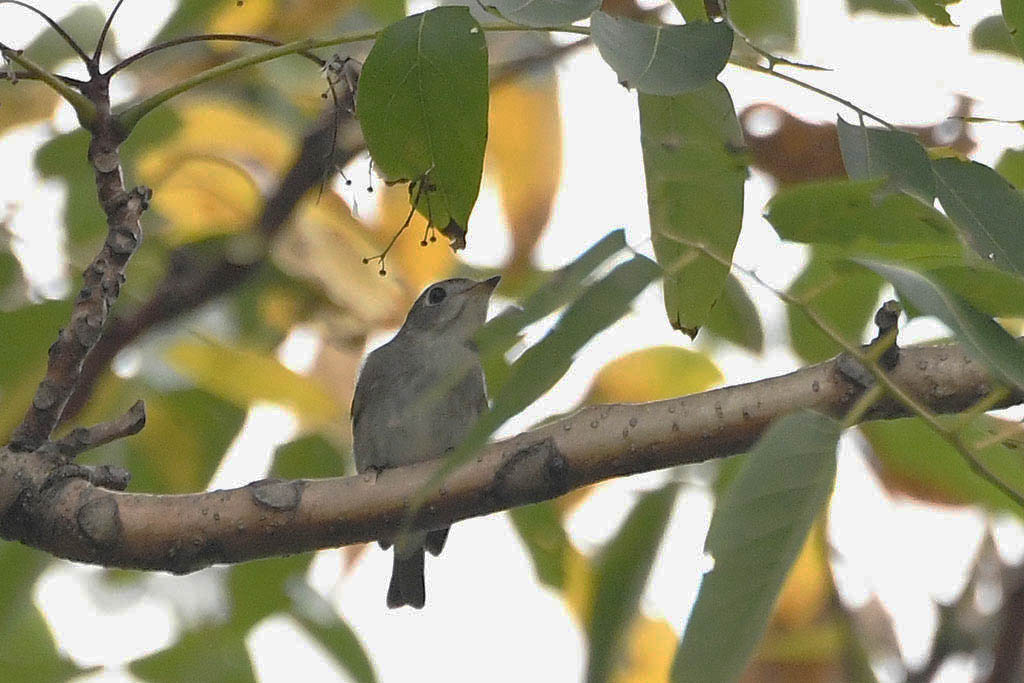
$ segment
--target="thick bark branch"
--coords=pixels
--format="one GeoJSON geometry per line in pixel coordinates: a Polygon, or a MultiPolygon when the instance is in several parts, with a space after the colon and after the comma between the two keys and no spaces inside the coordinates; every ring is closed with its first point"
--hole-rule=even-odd
{"type": "MultiPolygon", "coordinates": [[[[47,464],[29,454],[0,449],[0,534],[66,558],[108,566],[188,572],[217,563],[228,563],[393,537],[404,522],[409,502],[437,469],[437,461],[392,469],[379,474],[315,480],[257,482],[237,489],[185,495],[126,494],[103,490],[80,478],[48,482],[47,464]]],[[[437,488],[430,491],[413,528],[440,528],[457,521],[551,498],[604,479],[722,457],[746,451],[775,418],[805,408],[841,417],[864,390],[830,361],[775,378],[654,403],[591,406],[546,426],[485,447],[474,460],[457,469],[437,488]]],[[[989,375],[956,345],[903,349],[891,376],[897,384],[936,413],[963,411],[991,390],[989,375]]],[[[868,420],[906,416],[902,405],[884,399],[868,411],[868,420]]]]}

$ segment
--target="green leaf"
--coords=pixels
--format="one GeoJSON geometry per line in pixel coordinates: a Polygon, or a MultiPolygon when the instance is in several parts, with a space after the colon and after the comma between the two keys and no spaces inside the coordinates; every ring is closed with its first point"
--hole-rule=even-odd
{"type": "MultiPolygon", "coordinates": [[[[42,369],[46,364],[45,351],[56,339],[60,328],[67,323],[71,310],[69,302],[59,301],[49,301],[40,304],[25,306],[10,311],[0,312],[0,325],[4,338],[3,345],[5,362],[0,363],[0,406],[4,405],[4,395],[29,371],[34,372],[37,367],[41,370],[37,381],[42,379],[42,369]]],[[[26,406],[18,406],[19,411],[25,410],[26,406]]]]}
{"type": "Polygon", "coordinates": [[[672,680],[678,683],[693,681],[703,683],[730,682],[739,679],[766,626],[777,595],[815,520],[829,499],[835,478],[837,441],[841,430],[838,422],[818,414],[803,412],[785,417],[772,425],[743,464],[742,469],[717,505],[712,518],[705,549],[714,559],[714,567],[704,578],[673,665],[672,680]]]}
{"type": "Polygon", "coordinates": [[[624,230],[618,229],[610,232],[568,265],[552,273],[538,283],[532,292],[526,296],[521,308],[510,308],[488,322],[476,335],[476,341],[482,352],[503,354],[518,341],[518,332],[528,325],[554,312],[566,303],[576,298],[583,291],[583,283],[599,267],[615,254],[627,247],[624,230]]]}
{"type": "Polygon", "coordinates": [[[338,449],[324,434],[311,434],[282,445],[275,451],[270,476],[285,479],[303,479],[342,476],[350,469],[351,455],[338,449]]]}
{"type": "Polygon", "coordinates": [[[927,153],[915,136],[909,133],[885,129],[869,128],[862,125],[852,125],[839,118],[837,122],[837,130],[845,167],[852,180],[887,179],[886,187],[905,192],[930,205],[935,199],[935,180],[927,153]]]}
{"type": "Polygon", "coordinates": [[[1020,388],[1024,388],[1024,349],[1017,340],[991,318],[978,311],[961,298],[942,288],[925,275],[898,265],[864,260],[862,264],[870,268],[892,283],[901,294],[909,299],[912,304],[927,314],[934,315],[949,327],[971,356],[983,363],[995,374],[1020,388]]]}
{"type": "Polygon", "coordinates": [[[785,240],[830,246],[848,254],[870,255],[894,260],[919,262],[923,265],[935,261],[946,262],[963,254],[963,248],[950,221],[937,210],[901,193],[877,196],[879,181],[832,181],[802,184],[782,190],[771,200],[766,217],[785,240]]]}
{"type": "Polygon", "coordinates": [[[712,309],[707,319],[706,330],[716,336],[729,341],[755,353],[762,353],[764,343],[764,332],[758,310],[743,286],[735,276],[729,275],[721,296],[712,309]]]}
{"type": "MultiPolygon", "coordinates": [[[[868,269],[843,261],[833,261],[814,251],[811,259],[791,286],[788,293],[800,300],[851,343],[860,344],[866,327],[872,319],[883,282],[879,276],[868,269]]],[[[843,349],[815,325],[799,307],[788,304],[789,332],[791,345],[795,353],[808,362],[819,362],[835,356],[843,349]]]]}
{"type": "MultiPolygon", "coordinates": [[[[868,422],[859,427],[870,445],[873,455],[881,467],[883,478],[889,486],[933,502],[981,505],[992,511],[1007,511],[1020,516],[1024,511],[1003,492],[978,475],[954,448],[919,418],[868,422]]],[[[991,470],[998,479],[1016,491],[1024,491],[1024,460],[1021,456],[1022,443],[1010,439],[975,450],[979,460],[991,470]]],[[[962,437],[969,444],[989,439],[995,433],[1005,433],[1011,423],[991,416],[983,416],[966,427],[962,437]]],[[[955,416],[938,416],[939,421],[952,428],[959,419],[955,416]]]]}
{"type": "Polygon", "coordinates": [[[538,580],[545,585],[559,590],[564,587],[566,578],[565,558],[570,542],[563,526],[556,506],[550,500],[538,503],[514,508],[508,511],[511,520],[531,557],[538,580]]]}
{"type": "Polygon", "coordinates": [[[994,170],[980,163],[950,158],[933,160],[932,164],[937,181],[937,194],[944,210],[965,235],[973,248],[985,258],[1000,267],[1024,276],[1024,196],[994,170]]]}
{"type": "Polygon", "coordinates": [[[1024,149],[1005,149],[1001,155],[995,167],[996,171],[1005,178],[1019,191],[1024,187],[1024,149]]]}
{"type": "Polygon", "coordinates": [[[743,194],[748,169],[737,150],[742,148],[742,134],[728,90],[717,81],[689,93],[668,97],[641,94],[639,98],[641,137],[654,251],[665,273],[664,290],[667,313],[672,326],[693,336],[707,320],[728,279],[729,269],[714,259],[683,244],[679,240],[704,246],[721,258],[731,259],[742,224],[743,194]]]}
{"type": "Polygon", "coordinates": [[[660,489],[644,494],[638,501],[616,534],[601,551],[595,562],[596,576],[592,611],[588,627],[589,653],[586,680],[592,683],[612,680],[625,648],[630,627],[638,611],[639,603],[676,499],[679,484],[671,483],[660,489]]]}
{"type": "MultiPolygon", "coordinates": [[[[46,178],[58,178],[64,181],[67,191],[63,217],[72,248],[87,242],[93,252],[107,231],[106,219],[97,201],[94,172],[87,160],[89,133],[80,128],[72,132],[58,136],[42,145],[36,153],[35,162],[40,174],[46,178]]],[[[134,163],[145,152],[154,148],[178,129],[181,123],[172,108],[166,107],[154,112],[137,125],[120,149],[124,174],[128,177],[134,176],[134,163]]]]}
{"type": "Polygon", "coordinates": [[[679,26],[650,25],[596,11],[591,18],[591,34],[603,59],[614,69],[623,85],[645,93],[657,95],[675,95],[699,88],[712,82],[728,61],[733,41],[733,31],[723,22],[713,23],[697,22],[679,26]]]}
{"type": "Polygon", "coordinates": [[[465,7],[439,7],[401,20],[386,28],[377,39],[363,67],[358,92],[357,109],[368,150],[379,172],[387,182],[411,182],[410,195],[418,210],[453,240],[453,248],[463,247],[469,217],[479,191],[487,132],[488,92],[487,50],[482,29],[465,7]]]}
{"type": "Polygon", "coordinates": [[[323,645],[326,649],[357,683],[374,683],[377,679],[372,662],[354,630],[338,616],[333,606],[303,582],[291,590],[297,604],[291,613],[309,633],[323,645]],[[306,606],[305,610],[300,608],[300,604],[306,606]]]}
{"type": "Polygon", "coordinates": [[[633,299],[662,272],[651,259],[638,255],[616,267],[605,276],[588,287],[565,311],[552,330],[537,343],[526,350],[509,368],[507,378],[494,394],[491,409],[480,416],[463,441],[446,459],[444,467],[435,476],[439,478],[472,456],[503,423],[527,407],[554,385],[569,369],[577,352],[592,338],[624,315],[633,299]]]}
{"type": "Polygon", "coordinates": [[[703,0],[672,0],[673,5],[677,8],[686,23],[691,23],[701,21],[707,22],[709,17],[703,0]]]}
{"type": "Polygon", "coordinates": [[[172,367],[200,387],[245,409],[259,401],[271,402],[290,408],[306,426],[319,426],[331,423],[339,416],[340,408],[334,398],[316,379],[298,374],[285,367],[274,356],[245,348],[238,348],[207,341],[180,341],[165,354],[172,367]]]}
{"type": "Polygon", "coordinates": [[[974,307],[990,316],[1003,316],[1024,317],[1024,279],[1002,270],[982,264],[967,265],[959,263],[930,269],[925,274],[938,285],[961,297],[974,307]]]}
{"type": "Polygon", "coordinates": [[[955,26],[946,8],[949,5],[959,2],[961,0],[910,0],[917,10],[934,24],[941,26],[955,26]]]}
{"type": "Polygon", "coordinates": [[[545,27],[564,25],[588,17],[601,6],[601,0],[482,0],[485,6],[495,8],[504,17],[515,23],[528,26],[545,27]]]}
{"type": "Polygon", "coordinates": [[[760,48],[770,51],[778,50],[791,51],[796,48],[796,5],[794,0],[730,0],[728,4],[728,17],[738,30],[760,48]]]}
{"type": "Polygon", "coordinates": [[[228,586],[232,602],[231,625],[240,633],[244,635],[262,619],[275,613],[291,611],[292,601],[288,589],[294,583],[303,583],[314,553],[310,552],[296,555],[263,559],[237,564],[230,567],[228,586]]]}
{"type": "Polygon", "coordinates": [[[1001,8],[1003,17],[1017,51],[1018,55],[1024,58],[1024,3],[1019,0],[1001,0],[1001,8]]]}
{"type": "MultiPolygon", "coordinates": [[[[243,423],[245,412],[227,401],[198,388],[169,392],[146,392],[147,425],[139,434],[124,442],[127,451],[124,464],[132,474],[132,490],[159,493],[186,493],[205,489],[243,423]],[[174,444],[174,456],[168,458],[168,444],[174,444]]],[[[93,458],[98,462],[110,462],[107,452],[97,451],[95,456],[82,456],[88,461],[93,458]]]]}
{"type": "Polygon", "coordinates": [[[855,14],[865,11],[869,11],[889,15],[914,15],[916,11],[908,0],[845,0],[850,13],[855,14]]]}
{"type": "Polygon", "coordinates": [[[0,585],[0,640],[0,663],[6,680],[50,682],[65,681],[82,670],[58,651],[53,635],[42,615],[33,602],[32,595],[35,584],[39,576],[53,558],[45,553],[11,541],[4,541],[0,547],[0,576],[4,577],[0,585]]]}
{"type": "Polygon", "coordinates": [[[971,45],[975,50],[999,53],[1015,57],[1019,56],[1006,23],[1001,15],[994,15],[985,18],[976,24],[971,33],[971,45]]]}
{"type": "Polygon", "coordinates": [[[192,683],[250,683],[255,680],[254,674],[244,640],[245,632],[240,632],[230,624],[211,626],[186,632],[172,647],[131,663],[130,671],[148,681],[174,683],[185,681],[192,683]]]}

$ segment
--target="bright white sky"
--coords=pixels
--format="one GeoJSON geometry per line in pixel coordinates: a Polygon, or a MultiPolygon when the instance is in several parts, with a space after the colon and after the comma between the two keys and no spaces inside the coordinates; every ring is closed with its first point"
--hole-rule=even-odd
{"type": "MultiPolygon", "coordinates": [[[[425,610],[386,610],[383,603],[392,557],[374,547],[339,581],[340,551],[322,552],[310,578],[358,631],[384,681],[440,676],[453,680],[545,680],[579,680],[585,661],[585,641],[559,597],[535,585],[531,565],[505,516],[495,515],[458,524],[441,559],[427,559],[428,602],[425,610]]],[[[999,12],[999,0],[975,0],[950,7],[959,29],[937,29],[922,19],[847,18],[843,0],[805,0],[800,3],[799,60],[833,68],[832,72],[798,74],[895,123],[931,123],[950,113],[957,92],[975,97],[977,115],[1011,119],[1024,118],[1018,84],[1024,81],[1022,62],[969,51],[969,30],[979,19],[999,12]]],[[[948,601],[958,596],[981,536],[985,517],[971,510],[933,509],[885,495],[859,453],[855,435],[843,439],[829,532],[840,557],[836,575],[843,598],[858,605],[877,595],[894,618],[905,662],[918,665],[926,658],[936,621],[935,600],[948,601]]],[[[586,49],[559,64],[564,150],[563,182],[548,230],[538,246],[537,259],[545,267],[562,266],[611,229],[624,226],[629,244],[650,251],[635,94],[622,89],[593,49],[586,49]]],[[[146,592],[113,595],[96,568],[60,563],[44,575],[36,595],[64,649],[81,664],[114,667],[89,680],[124,680],[123,662],[169,644],[182,625],[217,613],[217,569],[186,577],[151,575],[146,592]]],[[[0,139],[0,206],[17,201],[18,249],[42,292],[60,292],[67,286],[52,246],[60,218],[62,192],[56,184],[41,184],[32,167],[32,151],[50,132],[41,124],[0,139]]],[[[642,604],[648,615],[665,617],[681,633],[698,587],[712,499],[697,485],[684,488],[642,604]]],[[[562,382],[504,429],[514,433],[545,417],[572,408],[602,364],[628,351],[655,344],[691,344],[667,325],[658,287],[649,288],[637,301],[632,314],[591,342],[562,382]]],[[[248,640],[261,681],[285,681],[300,675],[307,680],[346,680],[283,618],[262,622],[248,640]]],[[[760,214],[772,190],[756,172],[746,190],[745,224],[735,260],[781,288],[795,276],[804,258],[801,248],[780,244],[760,214]]],[[[275,406],[255,406],[214,486],[240,485],[262,475],[274,446],[295,432],[295,419],[275,406]]],[[[593,549],[611,534],[639,492],[663,482],[666,472],[608,482],[570,518],[569,533],[583,549],[593,549]]],[[[807,120],[833,121],[841,111],[835,103],[772,78],[728,67],[722,76],[739,110],[756,102],[772,102],[807,120]]],[[[800,365],[777,345],[787,334],[781,305],[764,290],[749,288],[764,316],[770,349],[759,359],[726,347],[713,353],[729,384],[776,375],[800,365]]],[[[484,185],[464,257],[475,264],[500,265],[508,242],[494,189],[484,185]]],[[[144,46],[172,5],[166,0],[128,0],[114,27],[124,53],[144,46]]],[[[980,130],[976,159],[991,165],[1004,147],[1024,145],[1024,131],[1013,125],[989,125],[980,130]]],[[[8,5],[0,9],[0,39],[12,45],[26,45],[41,25],[28,14],[8,5]]],[[[303,332],[282,348],[282,359],[292,367],[306,366],[317,343],[303,332]]],[[[1000,549],[1010,558],[1024,555],[1024,533],[1014,521],[999,524],[1000,549]]],[[[971,661],[945,667],[940,681],[969,681],[971,661]]],[[[904,343],[936,334],[939,325],[923,322],[906,329],[904,343]]],[[[51,1],[34,3],[56,17],[65,15],[76,3],[51,1]]],[[[878,662],[882,680],[901,680],[898,662],[878,662]]],[[[74,122],[66,107],[58,125],[69,128],[74,122]]]]}

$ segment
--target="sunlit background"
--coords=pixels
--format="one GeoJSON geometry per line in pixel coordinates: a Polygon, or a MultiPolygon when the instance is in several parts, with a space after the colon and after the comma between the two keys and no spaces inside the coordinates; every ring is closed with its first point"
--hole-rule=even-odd
{"type": "MultiPolygon", "coordinates": [[[[377,547],[320,551],[309,569],[309,583],[356,631],[382,680],[578,680],[585,666],[586,642],[569,596],[538,584],[532,563],[506,514],[458,523],[441,558],[428,558],[426,609],[387,610],[383,604],[392,557],[377,547]]],[[[1014,519],[973,508],[924,503],[886,489],[855,431],[841,440],[838,477],[823,549],[806,551],[783,598],[790,625],[810,624],[831,598],[818,557],[828,556],[838,596],[877,636],[871,665],[880,681],[899,681],[928,662],[943,606],[957,602],[966,589],[981,614],[996,615],[1003,600],[995,578],[978,578],[979,556],[1016,564],[1024,558],[1024,528],[1014,519]]],[[[625,90],[592,46],[572,51],[556,63],[554,91],[543,74],[492,101],[492,117],[531,117],[530,106],[543,112],[527,125],[551,136],[522,135],[522,148],[509,143],[524,165],[523,193],[553,191],[550,214],[531,256],[538,269],[564,266],[612,229],[622,227],[632,249],[651,254],[635,92],[625,90]],[[519,108],[493,109],[502,97],[519,97],[519,108]],[[557,120],[542,113],[557,106],[557,120]]],[[[974,115],[1016,120],[1024,116],[1022,60],[972,47],[972,28],[999,10],[999,0],[975,0],[950,6],[956,28],[938,28],[918,16],[849,15],[844,0],[798,1],[796,59],[832,69],[799,76],[899,125],[934,126],[956,111],[958,94],[971,97],[974,115]]],[[[58,561],[42,572],[33,594],[61,650],[82,668],[100,667],[80,680],[134,680],[127,663],[169,646],[197,624],[229,620],[230,600],[224,590],[225,568],[211,568],[183,578],[162,574],[113,578],[99,568],[58,561]]],[[[713,506],[714,465],[652,473],[604,483],[570,505],[564,524],[573,544],[587,556],[612,535],[640,493],[673,478],[684,483],[641,605],[650,627],[638,658],[651,660],[653,680],[667,667],[709,561],[701,553],[713,506]]],[[[768,291],[739,276],[761,313],[766,342],[760,354],[703,334],[694,342],[668,326],[659,285],[650,286],[636,301],[630,314],[590,342],[558,385],[502,429],[511,435],[580,404],[602,367],[626,353],[662,344],[700,350],[711,356],[725,385],[779,375],[806,364],[790,350],[785,307],[768,291]]],[[[14,246],[37,300],[61,297],[76,287],[76,273],[90,252],[68,249],[63,226],[65,184],[38,174],[33,156],[44,141],[77,125],[69,106],[59,104],[53,118],[6,129],[0,140],[0,211],[7,213],[14,246]]],[[[257,399],[250,406],[208,488],[233,487],[266,476],[276,449],[310,428],[315,419],[301,414],[302,401],[287,406],[257,399]]],[[[289,616],[261,620],[244,640],[259,680],[347,680],[347,673],[289,616]]],[[[792,283],[807,259],[803,247],[781,243],[761,214],[776,185],[763,171],[752,169],[746,188],[744,225],[734,261],[782,290],[792,283]]],[[[229,333],[223,312],[213,305],[121,352],[113,369],[121,378],[145,377],[155,385],[179,389],[185,380],[160,358],[183,335],[189,348],[229,333]]],[[[275,352],[280,364],[300,375],[349,384],[337,394],[349,396],[356,355],[336,347],[337,331],[315,320],[292,325],[275,352]]],[[[487,172],[461,260],[480,269],[504,267],[517,242],[501,187],[505,170],[493,168],[490,147],[487,172]]],[[[768,102],[810,123],[857,119],[834,102],[776,79],[730,66],[722,75],[738,111],[768,102]]],[[[360,275],[351,289],[368,306],[387,306],[366,346],[381,344],[393,334],[411,294],[433,277],[430,270],[402,279],[401,255],[394,263],[401,285],[360,275]]],[[[351,185],[338,178],[333,188],[359,218],[374,226],[404,212],[369,172],[365,154],[345,169],[351,185]]],[[[113,28],[118,54],[129,55],[152,41],[176,2],[127,0],[113,28]]],[[[273,35],[271,14],[288,12],[285,2],[247,0],[241,8],[227,2],[221,11],[224,28],[273,35]]],[[[973,126],[974,159],[993,165],[1005,148],[1024,146],[1024,130],[1014,124],[973,126]]],[[[0,8],[0,39],[13,46],[28,45],[44,29],[37,17],[5,5],[0,8]]],[[[266,124],[277,150],[263,145],[258,156],[273,167],[275,154],[287,158],[304,126],[287,129],[279,119],[266,124]]],[[[967,682],[986,664],[966,655],[947,659],[934,680],[967,682]]],[[[771,137],[783,123],[780,112],[763,108],[748,118],[748,133],[771,137]]],[[[946,335],[940,324],[919,318],[903,331],[902,344],[946,335]]],[[[158,265],[141,257],[129,269],[124,306],[146,298],[132,283],[158,265]]],[[[346,289],[349,266],[320,263],[317,278],[336,277],[336,288],[346,289]]],[[[147,85],[130,73],[115,88],[122,102],[147,85]]],[[[186,226],[190,208],[161,206],[158,184],[156,211],[186,226]]],[[[58,19],[86,3],[35,2],[58,19]]],[[[643,1],[640,8],[657,9],[666,22],[682,21],[672,6],[643,1]]],[[[440,242],[425,259],[442,274],[449,267],[440,242]]],[[[312,24],[297,35],[325,35],[338,29],[312,24]]],[[[530,330],[534,340],[555,322],[549,318],[530,330]]],[[[20,98],[38,93],[36,84],[18,84],[20,98]]],[[[9,106],[8,84],[0,84],[0,108],[9,106]]],[[[188,241],[164,225],[162,240],[188,241]]],[[[66,62],[63,72],[83,76],[81,64],[66,62]]],[[[514,51],[514,40],[502,36],[498,50],[514,51]]],[[[161,458],[175,458],[175,444],[166,442],[161,458]]],[[[411,260],[420,236],[406,235],[411,260]]],[[[433,2],[411,2],[409,12],[427,9],[433,2]]],[[[953,141],[960,122],[950,121],[945,129],[953,141]]],[[[492,313],[513,303],[498,295],[492,313]]],[[[328,213],[343,206],[324,201],[318,210],[328,213]]],[[[259,117],[263,101],[240,115],[259,117]]],[[[345,411],[330,413],[347,430],[345,411]]],[[[215,84],[203,92],[217,103],[215,84]]],[[[262,146],[258,131],[247,142],[262,146]]],[[[105,14],[114,2],[99,2],[105,14]]]]}

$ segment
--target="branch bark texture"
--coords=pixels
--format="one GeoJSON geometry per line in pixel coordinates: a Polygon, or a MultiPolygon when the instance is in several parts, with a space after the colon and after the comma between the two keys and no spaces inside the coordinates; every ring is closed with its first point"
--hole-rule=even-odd
{"type": "MultiPolygon", "coordinates": [[[[101,565],[186,573],[217,563],[229,563],[393,537],[402,528],[410,503],[439,466],[437,461],[387,470],[379,474],[315,480],[265,480],[235,489],[184,495],[129,494],[102,489],[81,478],[52,481],[47,464],[31,454],[0,449],[0,534],[66,558],[101,565]]],[[[863,391],[833,360],[775,378],[652,403],[591,406],[546,426],[489,445],[430,492],[411,528],[434,529],[465,519],[551,498],[604,479],[728,456],[748,450],[775,418],[803,408],[841,417],[863,391]]],[[[915,398],[937,413],[959,412],[985,396],[992,389],[989,375],[957,346],[904,348],[891,378],[915,398]]],[[[865,419],[885,419],[906,416],[906,408],[886,398],[872,407],[865,419]]]]}

